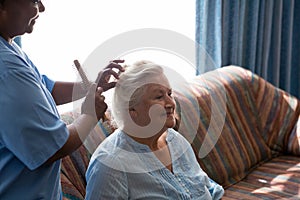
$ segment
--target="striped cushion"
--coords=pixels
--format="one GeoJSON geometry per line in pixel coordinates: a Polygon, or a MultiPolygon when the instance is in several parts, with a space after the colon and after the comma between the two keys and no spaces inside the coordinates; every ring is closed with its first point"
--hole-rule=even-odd
{"type": "Polygon", "coordinates": [[[296,140],[289,151],[292,152],[299,152],[299,132],[299,128],[295,127],[299,118],[300,112],[300,101],[286,92],[275,87],[263,79],[256,75],[248,72],[251,77],[251,84],[249,84],[254,97],[259,119],[259,124],[261,127],[261,133],[268,146],[274,151],[283,153],[286,152],[289,144],[287,143],[294,141],[289,141],[291,132],[294,128],[294,138],[296,140]],[[298,145],[297,147],[296,141],[298,145]]]}
{"type": "MultiPolygon", "coordinates": [[[[83,200],[85,196],[85,190],[86,184],[85,175],[91,155],[106,136],[113,132],[115,128],[109,120],[103,123],[99,123],[95,128],[89,135],[82,146],[71,154],[67,156],[62,159],[61,170],[61,181],[63,196],[63,200],[83,200]]],[[[69,113],[64,113],[61,117],[63,121],[67,124],[69,124],[73,122],[75,118],[77,118],[79,114],[78,112],[67,112],[69,113]]],[[[106,116],[110,116],[108,111],[106,116]]]]}
{"type": "Polygon", "coordinates": [[[233,199],[296,199],[300,199],[300,157],[290,156],[280,156],[262,165],[256,169],[248,176],[240,182],[225,190],[225,194],[222,200],[233,199]]]}
{"type": "MultiPolygon", "coordinates": [[[[85,188],[86,184],[85,177],[85,172],[87,168],[89,161],[90,155],[84,145],[71,154],[67,156],[62,159],[61,170],[61,181],[63,196],[63,200],[83,200],[85,195],[85,188]]],[[[74,120],[79,114],[76,112],[68,112],[61,115],[61,119],[67,124],[71,124],[74,120]]]]}
{"type": "Polygon", "coordinates": [[[75,200],[80,199],[84,199],[85,195],[85,188],[86,184],[85,177],[85,172],[87,168],[89,161],[90,155],[84,146],[81,146],[81,147],[70,155],[63,158],[61,168],[61,182],[64,200],[65,199],[75,200]]]}

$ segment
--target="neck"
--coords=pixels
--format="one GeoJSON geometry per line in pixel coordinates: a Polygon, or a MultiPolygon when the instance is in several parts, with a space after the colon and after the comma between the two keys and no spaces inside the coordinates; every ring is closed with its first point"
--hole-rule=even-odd
{"type": "Polygon", "coordinates": [[[2,33],[0,33],[0,36],[10,44],[12,43],[12,38],[9,37],[2,33]]]}
{"type": "Polygon", "coordinates": [[[126,134],[137,142],[145,145],[149,146],[149,148],[153,151],[154,151],[158,150],[162,148],[166,145],[166,141],[167,131],[166,131],[159,133],[151,137],[145,138],[141,138],[132,136],[132,135],[125,132],[126,134]]]}

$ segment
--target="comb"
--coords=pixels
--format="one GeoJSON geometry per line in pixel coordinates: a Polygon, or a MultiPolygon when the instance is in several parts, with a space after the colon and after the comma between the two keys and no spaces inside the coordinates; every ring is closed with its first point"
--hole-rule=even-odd
{"type": "MultiPolygon", "coordinates": [[[[88,91],[90,84],[90,82],[87,77],[86,74],[82,68],[81,65],[78,60],[74,60],[74,64],[82,80],[83,84],[82,87],[83,85],[84,90],[87,90],[88,91]]],[[[102,118],[101,118],[103,122],[107,120],[108,119],[105,114],[104,114],[102,118]]]]}
{"type": "Polygon", "coordinates": [[[85,72],[83,70],[81,66],[81,65],[78,60],[74,60],[74,64],[82,80],[83,84],[84,85],[82,85],[85,90],[88,90],[90,85],[90,83],[87,77],[85,72]]]}

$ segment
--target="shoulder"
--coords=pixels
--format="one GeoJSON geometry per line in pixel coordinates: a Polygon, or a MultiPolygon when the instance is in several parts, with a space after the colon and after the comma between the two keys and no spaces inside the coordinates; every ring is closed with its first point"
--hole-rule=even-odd
{"type": "Polygon", "coordinates": [[[121,151],[121,150],[118,144],[122,142],[122,137],[120,137],[121,133],[120,130],[117,129],[102,142],[100,144],[95,151],[92,156],[90,161],[90,165],[96,167],[101,164],[104,163],[111,166],[118,165],[118,161],[117,156],[119,151],[121,151]],[[102,161],[100,164],[99,161],[102,161]]]}
{"type": "Polygon", "coordinates": [[[118,129],[108,137],[101,143],[93,154],[89,164],[89,168],[96,168],[100,167],[102,172],[105,171],[111,171],[115,170],[117,171],[121,171],[125,173],[130,172],[144,172],[147,167],[144,161],[144,157],[148,155],[147,151],[142,151],[146,149],[141,149],[141,146],[137,145],[131,141],[132,139],[128,137],[125,133],[118,129]]]}
{"type": "Polygon", "coordinates": [[[187,155],[192,156],[194,155],[191,144],[185,137],[178,132],[172,129],[169,129],[168,132],[167,141],[170,147],[171,147],[174,152],[174,154],[178,154],[177,153],[180,155],[184,154],[187,155]]]}
{"type": "Polygon", "coordinates": [[[12,51],[7,50],[3,51],[3,49],[0,53],[0,78],[3,79],[7,79],[11,78],[15,80],[24,80],[22,81],[29,80],[35,80],[35,77],[32,69],[31,62],[26,61],[14,52],[11,50],[12,51]]]}
{"type": "Polygon", "coordinates": [[[3,63],[10,65],[8,66],[19,65],[23,65],[27,63],[31,63],[31,61],[25,53],[21,50],[15,50],[15,47],[11,46],[12,47],[9,47],[1,42],[0,40],[0,62],[3,63]]]}
{"type": "Polygon", "coordinates": [[[86,175],[87,180],[92,181],[103,182],[107,182],[112,181],[117,177],[121,179],[124,170],[122,170],[122,161],[118,157],[120,150],[117,144],[119,139],[119,131],[115,131],[101,143],[93,154],[89,163],[86,175]]]}
{"type": "Polygon", "coordinates": [[[9,44],[2,38],[0,38],[0,75],[8,72],[12,73],[13,72],[19,73],[17,72],[32,72],[30,68],[36,68],[32,62],[23,50],[16,44],[15,43],[9,44]]]}
{"type": "Polygon", "coordinates": [[[186,144],[190,144],[186,138],[181,134],[175,130],[171,128],[169,130],[168,128],[168,133],[167,140],[171,142],[172,141],[174,141],[186,144]]]}

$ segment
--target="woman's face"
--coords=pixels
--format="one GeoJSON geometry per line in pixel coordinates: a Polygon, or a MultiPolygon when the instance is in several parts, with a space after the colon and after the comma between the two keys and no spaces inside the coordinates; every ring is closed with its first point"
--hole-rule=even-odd
{"type": "Polygon", "coordinates": [[[21,35],[25,33],[30,33],[33,31],[33,27],[37,18],[39,17],[39,13],[44,11],[45,7],[44,6],[40,0],[5,0],[3,4],[4,5],[1,5],[1,32],[2,36],[6,39],[10,39],[18,35],[21,35]]]}
{"type": "Polygon", "coordinates": [[[155,78],[154,82],[145,86],[142,97],[137,105],[133,107],[131,111],[131,115],[136,124],[140,126],[146,126],[150,123],[155,125],[155,124],[163,126],[162,129],[171,128],[175,126],[175,101],[172,95],[172,90],[167,79],[164,75],[155,78]]]}

